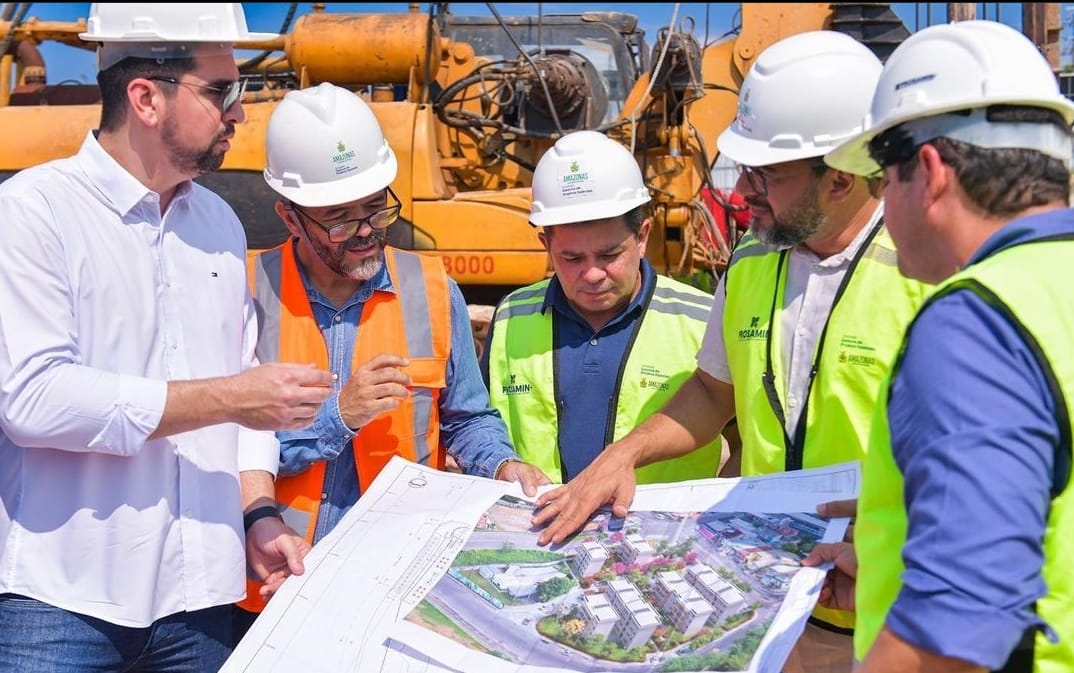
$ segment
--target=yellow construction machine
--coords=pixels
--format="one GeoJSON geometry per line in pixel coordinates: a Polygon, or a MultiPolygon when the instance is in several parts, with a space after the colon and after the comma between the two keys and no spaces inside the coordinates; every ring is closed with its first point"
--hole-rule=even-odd
{"type": "MultiPolygon", "coordinates": [[[[716,138],[735,116],[739,84],[759,52],[786,35],[823,28],[847,31],[884,57],[909,33],[887,4],[742,4],[729,31],[703,45],[693,30],[697,22],[687,15],[658,30],[650,46],[636,16],[615,11],[504,17],[491,5],[491,17],[456,16],[447,3],[411,4],[408,12],[389,14],[335,13],[318,4],[311,13],[288,18],[276,40],[238,45],[251,56],[238,64],[247,85],[244,103],[247,120],[238,130],[221,171],[198,179],[225,197],[244,221],[251,250],[275,246],[288,235],[271,209],[276,196],[263,181],[265,126],[274,107],[288,91],[330,81],[368,99],[401,163],[393,189],[403,202],[402,220],[391,229],[392,244],[440,256],[473,303],[491,304],[507,290],[543,278],[549,273],[547,259],[528,220],[532,170],[543,151],[565,132],[596,128],[632,149],[653,194],[650,210],[654,225],[648,256],[659,271],[681,277],[712,278],[722,270],[736,237],[735,218],[727,218],[725,194],[712,184],[716,138]]],[[[49,84],[38,46],[47,39],[90,50],[78,37],[86,23],[45,21],[34,18],[29,3],[8,3],[0,27],[0,180],[32,164],[72,154],[99,120],[99,94],[94,84],[49,84]]]]}

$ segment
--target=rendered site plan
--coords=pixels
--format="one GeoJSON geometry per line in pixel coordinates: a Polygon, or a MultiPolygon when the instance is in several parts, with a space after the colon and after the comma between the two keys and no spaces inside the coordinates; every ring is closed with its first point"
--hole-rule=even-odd
{"type": "Polygon", "coordinates": [[[573,538],[556,548],[538,547],[530,522],[532,503],[505,495],[481,517],[463,549],[456,555],[448,571],[404,619],[464,646],[515,664],[583,671],[741,671],[748,667],[804,558],[823,535],[828,522],[809,513],[680,512],[638,511],[622,519],[599,513],[573,538]]]}

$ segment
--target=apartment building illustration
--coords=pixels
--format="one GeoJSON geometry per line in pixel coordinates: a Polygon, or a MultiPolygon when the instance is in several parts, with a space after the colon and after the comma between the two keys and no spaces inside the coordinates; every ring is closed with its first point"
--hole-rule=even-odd
{"type": "Polygon", "coordinates": [[[655,557],[655,550],[644,537],[636,533],[632,533],[624,536],[618,550],[619,557],[624,563],[641,564],[649,562],[655,557]]]}
{"type": "Polygon", "coordinates": [[[608,550],[598,541],[586,541],[575,547],[575,552],[570,562],[571,569],[578,578],[591,577],[599,572],[609,557],[608,550]]]}
{"type": "Polygon", "coordinates": [[[621,578],[608,582],[606,596],[618,615],[618,619],[611,629],[609,639],[628,649],[640,646],[648,642],[656,628],[661,622],[656,610],[646,602],[636,586],[628,580],[621,578]]]}
{"type": "Polygon", "coordinates": [[[672,624],[673,628],[688,637],[695,635],[703,628],[714,611],[712,606],[693,585],[688,582],[680,572],[670,570],[657,573],[652,589],[654,599],[666,620],[672,624]]]}
{"type": "Polygon", "coordinates": [[[714,609],[709,620],[713,623],[735,612],[742,607],[746,600],[741,591],[720,577],[716,571],[704,563],[695,563],[685,568],[684,577],[714,609]]]}
{"type": "Polygon", "coordinates": [[[582,610],[586,624],[581,633],[583,637],[597,636],[608,639],[614,626],[619,619],[619,614],[611,604],[606,594],[602,593],[586,594],[583,598],[582,610]]]}

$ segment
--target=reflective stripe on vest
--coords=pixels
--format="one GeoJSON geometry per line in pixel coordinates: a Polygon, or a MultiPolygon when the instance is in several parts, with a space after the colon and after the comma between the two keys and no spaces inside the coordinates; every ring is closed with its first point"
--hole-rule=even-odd
{"type": "MultiPolygon", "coordinates": [[[[494,316],[493,337],[489,352],[490,398],[506,422],[513,444],[523,460],[532,463],[554,479],[563,477],[559,449],[559,428],[555,397],[552,311],[541,313],[548,284],[546,280],[513,292],[500,303],[494,316]]],[[[620,368],[616,399],[605,432],[606,442],[620,438],[660,408],[692,373],[711,306],[711,295],[663,276],[658,276],[625,361],[620,368]]],[[[637,469],[638,483],[655,483],[716,476],[723,441],[718,439],[688,455],[637,469]]]]}
{"type": "MultiPolygon", "coordinates": [[[[1065,241],[1025,243],[1000,251],[960,272],[941,284],[933,299],[957,289],[970,289],[1005,314],[1035,354],[1058,404],[1057,422],[1062,445],[1056,447],[1056,475],[1053,480],[1053,497],[1043,538],[1044,561],[1043,574],[1048,593],[1037,602],[1037,613],[1059,636],[1055,645],[1039,633],[1032,642],[1033,673],[1069,673],[1074,667],[1074,577],[1069,569],[1074,552],[1074,490],[1068,486],[1074,411],[1074,364],[1074,310],[1070,310],[1074,273],[1070,263],[1074,255],[1074,239],[1065,241]]],[[[855,542],[858,558],[869,560],[860,564],[856,592],[858,623],[855,635],[855,657],[862,659],[882,629],[886,616],[900,589],[903,566],[901,551],[906,540],[908,523],[903,494],[903,477],[893,457],[886,411],[889,380],[884,385],[874,421],[855,529],[855,542]]],[[[901,364],[895,362],[892,377],[901,364]]]]}
{"type": "MultiPolygon", "coordinates": [[[[842,296],[828,317],[823,347],[810,390],[805,414],[804,439],[799,447],[801,467],[810,468],[864,459],[873,407],[906,326],[929,291],[929,286],[904,278],[897,269],[894,245],[883,227],[867,246],[843,283],[842,296]]],[[[780,253],[748,236],[736,251],[726,277],[724,337],[734,390],[737,416],[742,443],[742,474],[753,476],[788,470],[788,437],[761,383],[765,375],[769,343],[772,349],[773,387],[786,409],[786,374],[783,369],[780,309],[783,305],[787,270],[777,279],[780,253]]],[[[854,626],[853,614],[817,606],[813,613],[816,618],[846,630],[854,626]]]]}
{"type": "MultiPolygon", "coordinates": [[[[393,455],[440,469],[444,468],[445,452],[439,441],[438,397],[446,384],[446,371],[451,342],[450,281],[439,258],[388,248],[383,255],[395,292],[375,291],[363,306],[351,363],[351,372],[380,353],[394,353],[410,359],[405,370],[412,380],[411,396],[362,427],[351,446],[354,453],[360,490],[364,492],[393,455]]],[[[312,311],[296,262],[292,240],[259,255],[249,273],[259,320],[258,356],[263,361],[310,363],[329,369],[327,348],[312,311]]],[[[324,485],[325,462],[318,462],[300,474],[277,478],[275,495],[285,521],[312,543],[324,485]]],[[[263,605],[257,594],[257,584],[250,582],[244,608],[258,612],[263,605]]]]}

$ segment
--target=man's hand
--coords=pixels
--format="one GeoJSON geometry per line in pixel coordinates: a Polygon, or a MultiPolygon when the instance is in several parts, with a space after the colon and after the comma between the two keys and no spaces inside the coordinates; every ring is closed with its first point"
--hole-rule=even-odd
{"type": "Polygon", "coordinates": [[[294,430],[308,427],[313,421],[322,404],[332,393],[332,378],[330,373],[310,365],[287,363],[266,363],[242,372],[232,378],[227,402],[235,406],[235,422],[254,430],[294,430]]]}
{"type": "Polygon", "coordinates": [[[845,542],[817,544],[811,552],[802,562],[802,566],[813,567],[833,562],[834,566],[828,573],[820,593],[819,604],[829,608],[850,611],[855,610],[855,589],[857,566],[857,558],[852,544],[845,542]]]}
{"type": "Polygon", "coordinates": [[[311,550],[311,545],[300,535],[280,519],[273,517],[265,517],[254,522],[246,535],[247,564],[264,583],[260,590],[260,596],[267,601],[290,575],[302,575],[304,571],[303,557],[311,550]]]}
{"type": "Polygon", "coordinates": [[[854,542],[854,524],[853,520],[856,515],[858,501],[855,497],[854,499],[850,499],[831,501],[819,504],[816,508],[817,513],[821,516],[828,518],[851,518],[852,520],[847,527],[844,537],[845,542],[854,542]]]}
{"type": "Polygon", "coordinates": [[[531,497],[535,495],[539,486],[550,484],[551,480],[538,468],[530,464],[515,460],[508,460],[499,467],[495,476],[496,480],[519,482],[525,495],[531,497]]]}
{"type": "Polygon", "coordinates": [[[852,518],[856,517],[857,505],[857,498],[850,499],[831,501],[817,505],[817,513],[822,516],[830,518],[852,518]]]}
{"type": "Polygon", "coordinates": [[[616,444],[608,446],[592,463],[567,484],[544,494],[537,501],[537,511],[532,520],[534,526],[547,525],[538,538],[538,545],[558,544],[582,527],[585,523],[601,506],[610,504],[614,515],[618,517],[625,517],[634,496],[636,484],[634,461],[630,452],[616,449],[616,444]]]}
{"type": "Polygon", "coordinates": [[[397,408],[401,400],[411,396],[408,388],[411,384],[411,378],[403,370],[410,362],[399,355],[381,353],[355,370],[341,390],[339,397],[339,409],[343,420],[350,429],[357,430],[366,425],[379,415],[397,408]]]}

